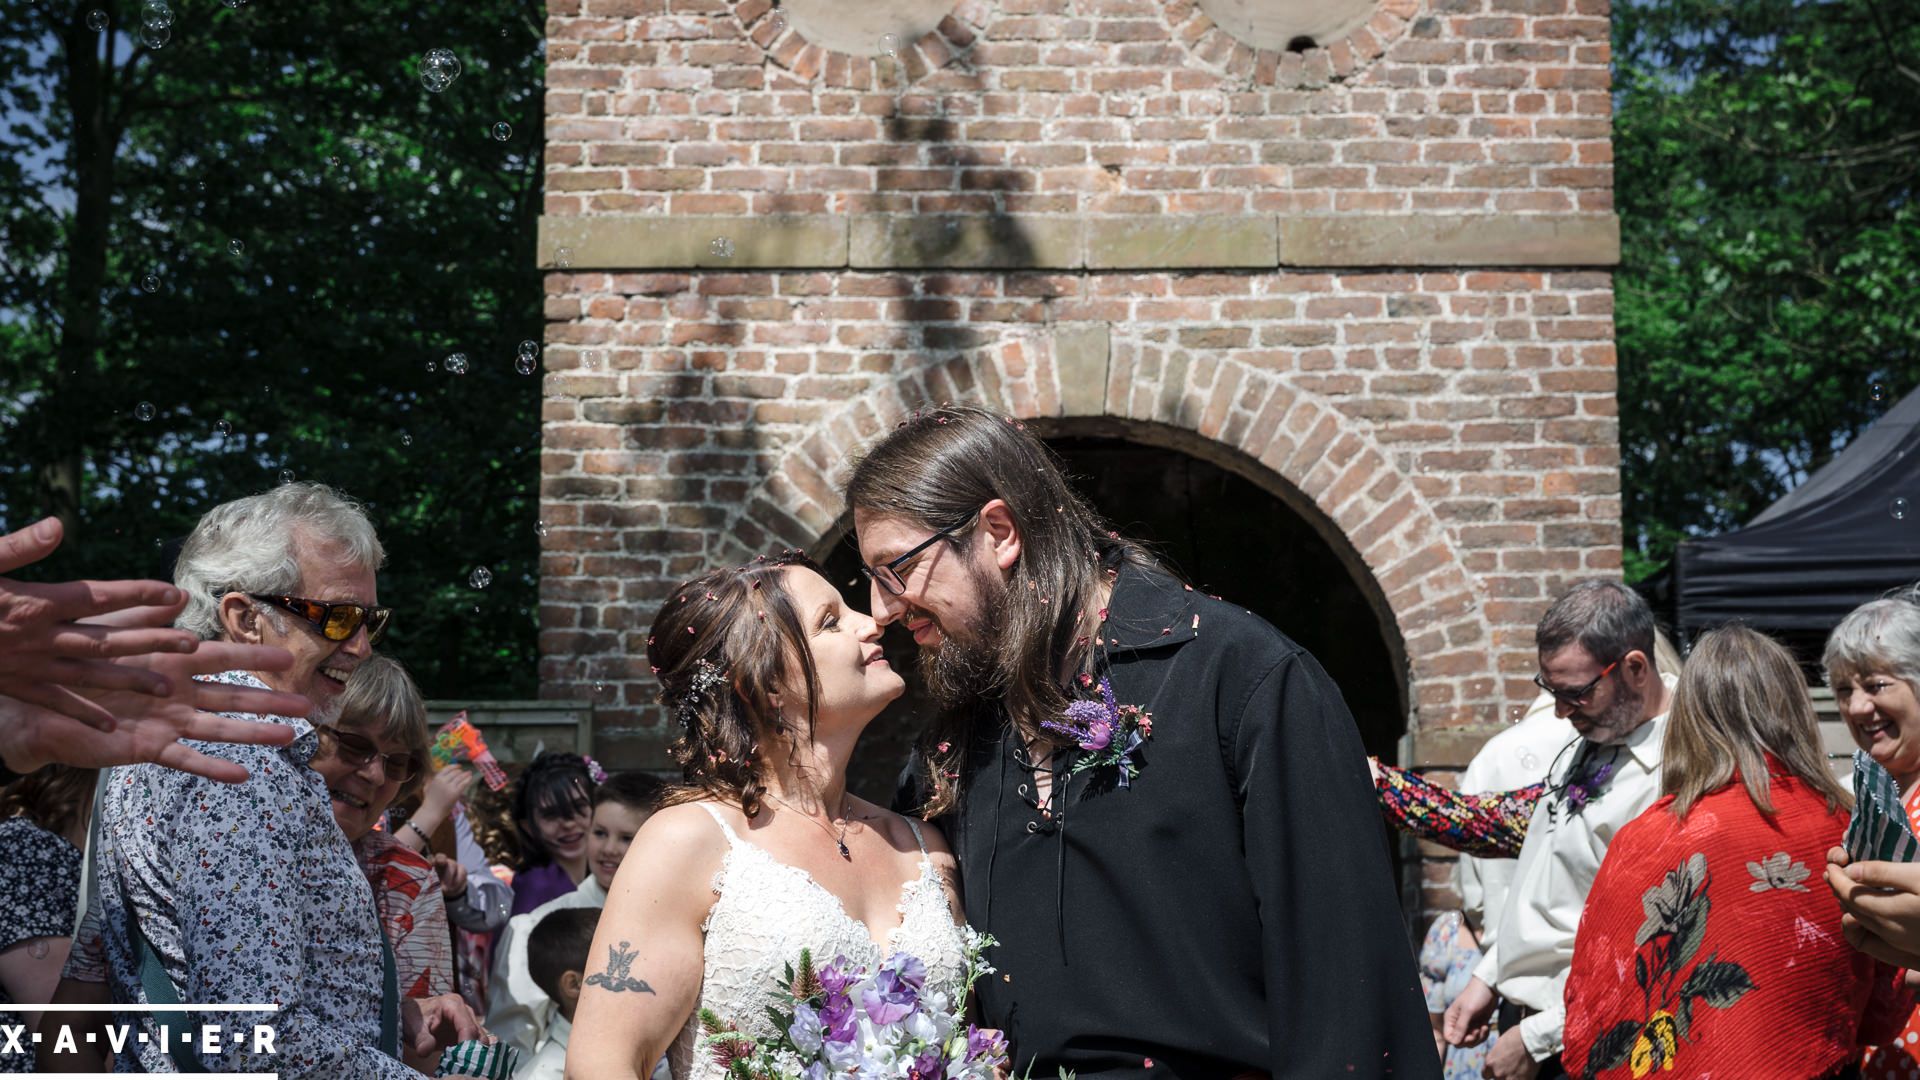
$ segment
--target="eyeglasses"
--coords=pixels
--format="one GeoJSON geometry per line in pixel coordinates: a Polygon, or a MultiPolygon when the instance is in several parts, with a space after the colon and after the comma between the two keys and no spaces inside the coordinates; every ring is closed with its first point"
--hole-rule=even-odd
{"type": "Polygon", "coordinates": [[[962,521],[936,532],[926,540],[899,556],[877,567],[861,566],[861,573],[877,582],[893,596],[903,595],[906,588],[901,568],[939,541],[970,525],[979,514],[975,511],[962,521]]]}
{"type": "Polygon", "coordinates": [[[377,641],[385,630],[391,615],[391,607],[373,607],[347,602],[325,602],[290,596],[249,593],[250,598],[277,606],[303,619],[330,641],[347,641],[364,625],[367,630],[370,644],[377,641]]]}
{"type": "Polygon", "coordinates": [[[376,758],[381,758],[384,775],[387,780],[402,783],[410,782],[420,771],[422,763],[419,755],[412,753],[397,753],[381,754],[377,745],[362,736],[330,726],[317,726],[315,730],[323,745],[323,751],[329,749],[325,744],[331,742],[331,752],[344,762],[357,770],[364,767],[376,758]]]}
{"type": "Polygon", "coordinates": [[[1536,673],[1533,679],[1534,684],[1561,703],[1569,705],[1581,705],[1588,701],[1600,683],[1620,664],[1621,660],[1617,660],[1606,666],[1598,676],[1588,683],[1580,687],[1569,689],[1556,689],[1546,682],[1543,675],[1536,673]]]}

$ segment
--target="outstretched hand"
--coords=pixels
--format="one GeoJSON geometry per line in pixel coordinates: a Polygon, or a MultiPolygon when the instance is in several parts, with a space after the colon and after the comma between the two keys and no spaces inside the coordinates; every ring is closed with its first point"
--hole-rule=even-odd
{"type": "MultiPolygon", "coordinates": [[[[193,634],[169,626],[187,600],[180,590],[164,582],[138,580],[31,583],[0,576],[0,694],[106,731],[113,726],[112,714],[88,693],[97,690],[165,696],[171,689],[166,675],[150,666],[116,661],[145,654],[190,653],[198,643],[193,634]],[[116,613],[128,613],[112,627],[81,622],[116,613]]],[[[60,545],[64,530],[58,519],[50,518],[0,538],[0,575],[44,559],[60,545]]]]}
{"type": "Polygon", "coordinates": [[[289,726],[213,715],[218,711],[304,717],[312,705],[301,695],[197,680],[193,677],[232,670],[275,671],[291,668],[293,657],[281,648],[205,640],[188,654],[155,654],[126,660],[159,677],[167,689],[158,696],[131,690],[88,690],[88,700],[104,709],[112,724],[106,731],[58,711],[15,698],[0,697],[0,756],[13,771],[25,773],[54,762],[90,768],[151,762],[228,783],[244,781],[249,774],[240,764],[205,754],[186,746],[181,739],[263,745],[287,745],[294,736],[289,726]]]}
{"type": "Polygon", "coordinates": [[[1844,848],[1836,847],[1829,851],[1825,880],[1842,906],[1842,934],[1856,950],[1891,964],[1911,970],[1920,969],[1920,864],[1871,861],[1852,863],[1844,848]]]}

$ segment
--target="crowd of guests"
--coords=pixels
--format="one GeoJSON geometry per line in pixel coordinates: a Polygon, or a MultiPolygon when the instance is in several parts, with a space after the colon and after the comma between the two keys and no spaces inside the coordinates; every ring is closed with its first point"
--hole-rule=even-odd
{"type": "MultiPolygon", "coordinates": [[[[435,765],[424,696],[400,663],[374,650],[390,613],[378,604],[376,575],[384,556],[370,521],[354,502],[319,484],[290,484],[210,510],[183,546],[172,586],[149,582],[24,583],[0,577],[0,754],[13,777],[0,792],[0,1029],[18,1024],[20,1050],[0,1053],[0,1072],[276,1070],[286,1076],[381,1077],[464,1074],[442,1068],[442,1053],[463,1042],[514,1052],[521,1080],[559,1080],[597,911],[635,833],[658,804],[664,784],[646,773],[604,774],[589,757],[542,752],[496,794],[464,765],[435,765]],[[272,1015],[211,1011],[110,1014],[73,1008],[112,1002],[161,1005],[276,1002],[272,1015]],[[169,1018],[174,1032],[209,1024],[232,1036],[270,1025],[269,1043],[159,1040],[169,1018]],[[109,1041],[111,1022],[134,1023],[146,1037],[109,1041]]],[[[44,557],[61,539],[57,522],[0,538],[0,574],[44,557]]]]}
{"type": "MultiPolygon", "coordinates": [[[[1452,791],[1405,770],[1374,764],[1382,809],[1402,829],[1463,853],[1454,878],[1464,903],[1432,922],[1420,956],[1437,1043],[1451,1078],[1714,1076],[1803,1078],[1920,1076],[1920,1021],[1911,988],[1920,985],[1920,866],[1884,863],[1851,864],[1841,844],[1855,801],[1826,758],[1806,680],[1788,649],[1753,629],[1733,624],[1700,635],[1684,662],[1664,643],[1642,598],[1617,583],[1577,585],[1551,607],[1537,627],[1541,696],[1521,721],[1487,743],[1452,791]]],[[[1834,629],[1822,658],[1848,733],[1900,784],[1906,817],[1920,826],[1920,592],[1907,591],[1865,604],[1834,629]]]]}

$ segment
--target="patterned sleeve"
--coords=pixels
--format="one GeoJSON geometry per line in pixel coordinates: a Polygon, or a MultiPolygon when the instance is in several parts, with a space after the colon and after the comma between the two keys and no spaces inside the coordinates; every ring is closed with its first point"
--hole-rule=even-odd
{"type": "Polygon", "coordinates": [[[67,938],[73,929],[81,866],[80,853],[61,838],[17,818],[6,831],[6,850],[0,852],[0,951],[33,939],[50,937],[67,938]]]}
{"type": "Polygon", "coordinates": [[[1544,782],[1509,792],[1464,795],[1445,789],[1411,772],[1379,762],[1376,789],[1381,812],[1400,830],[1459,852],[1485,858],[1516,858],[1522,848],[1534,807],[1547,788],[1544,782]]]}
{"type": "Polygon", "coordinates": [[[376,897],[383,928],[394,951],[401,995],[405,997],[425,998],[454,992],[452,937],[440,881],[432,864],[401,844],[387,843],[368,859],[365,867],[376,897]]]}
{"type": "MultiPolygon", "coordinates": [[[[248,783],[228,785],[193,777],[187,804],[193,811],[176,815],[170,828],[174,864],[201,869],[180,875],[175,911],[187,960],[183,1002],[274,1002],[282,1006],[274,1019],[278,1056],[236,1046],[222,1052],[223,1065],[232,1070],[278,1071],[282,1076],[414,1079],[422,1075],[354,1036],[337,1018],[324,1015],[305,996],[305,951],[299,946],[318,930],[291,897],[307,856],[293,810],[303,799],[294,769],[256,766],[248,783]]],[[[204,1012],[207,1022],[245,1031],[258,1019],[253,1013],[204,1012]]]]}

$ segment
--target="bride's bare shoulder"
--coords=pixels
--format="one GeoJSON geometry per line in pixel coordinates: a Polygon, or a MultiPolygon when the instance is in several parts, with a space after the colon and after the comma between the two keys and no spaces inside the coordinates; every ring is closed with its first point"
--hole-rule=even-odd
{"type": "MultiPolygon", "coordinates": [[[[699,858],[724,852],[728,841],[714,813],[722,820],[739,819],[739,812],[728,805],[702,800],[666,806],[650,815],[635,836],[634,847],[647,849],[652,856],[699,858]]],[[[738,820],[730,820],[729,824],[737,828],[738,820]]]]}

